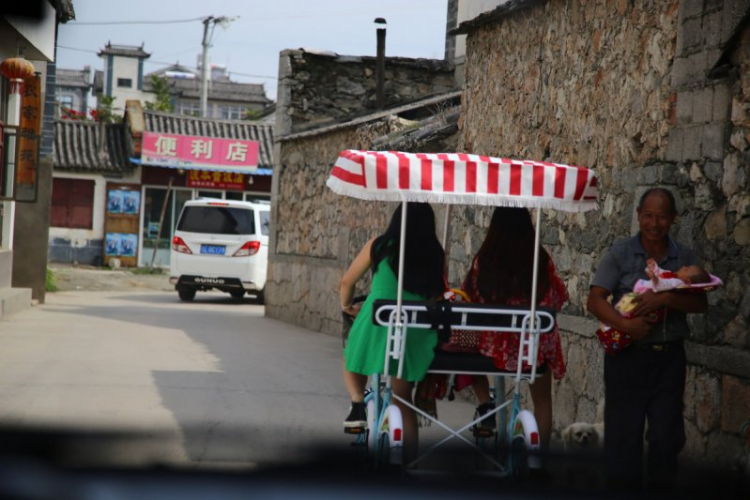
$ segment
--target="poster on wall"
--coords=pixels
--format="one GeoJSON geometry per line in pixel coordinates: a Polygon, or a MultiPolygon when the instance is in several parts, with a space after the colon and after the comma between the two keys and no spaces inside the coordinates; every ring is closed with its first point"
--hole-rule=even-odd
{"type": "Polygon", "coordinates": [[[133,257],[136,255],[136,251],[138,243],[138,235],[134,234],[120,234],[121,239],[120,252],[121,257],[133,257]]]}
{"type": "Polygon", "coordinates": [[[138,214],[140,205],[140,191],[122,191],[122,214],[138,214]]]}
{"type": "Polygon", "coordinates": [[[120,256],[120,248],[121,238],[119,233],[107,233],[105,240],[105,255],[110,256],[120,256]]]}
{"type": "Polygon", "coordinates": [[[123,191],[117,190],[111,190],[108,192],[107,205],[107,212],[112,213],[118,214],[123,212],[123,191]]]}

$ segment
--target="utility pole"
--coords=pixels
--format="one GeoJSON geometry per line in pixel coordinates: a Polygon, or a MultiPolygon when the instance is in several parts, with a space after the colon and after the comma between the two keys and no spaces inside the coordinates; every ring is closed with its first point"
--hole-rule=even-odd
{"type": "Polygon", "coordinates": [[[202,20],[204,27],[203,31],[202,46],[201,81],[200,94],[200,113],[202,117],[207,117],[207,111],[208,77],[209,75],[208,50],[211,46],[211,41],[216,24],[220,24],[225,25],[237,18],[229,18],[225,16],[216,17],[209,16],[202,20]]]}

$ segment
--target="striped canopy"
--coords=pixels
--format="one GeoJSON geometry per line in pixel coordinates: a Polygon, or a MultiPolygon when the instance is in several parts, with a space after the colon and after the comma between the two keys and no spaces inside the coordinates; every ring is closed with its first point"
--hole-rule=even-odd
{"type": "Polygon", "coordinates": [[[593,171],[583,167],[544,162],[498,158],[462,153],[417,153],[347,150],[340,153],[327,182],[328,187],[337,193],[367,200],[398,201],[418,201],[436,203],[547,208],[571,212],[582,212],[596,208],[597,192],[597,177],[593,171]]]}

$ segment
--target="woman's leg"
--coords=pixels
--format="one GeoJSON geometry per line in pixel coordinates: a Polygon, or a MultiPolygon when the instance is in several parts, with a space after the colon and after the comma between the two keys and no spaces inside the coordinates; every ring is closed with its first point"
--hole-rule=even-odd
{"type": "Polygon", "coordinates": [[[346,389],[350,396],[352,402],[360,403],[364,401],[364,393],[368,378],[366,375],[350,372],[345,367],[345,361],[342,365],[342,369],[343,377],[346,389]]]}
{"type": "Polygon", "coordinates": [[[552,429],[552,399],[551,395],[552,381],[551,370],[547,369],[534,383],[529,385],[532,400],[534,409],[534,414],[540,434],[541,448],[542,452],[548,451],[552,429]]]}
{"type": "MultiPolygon", "coordinates": [[[[398,400],[394,399],[392,400],[400,410],[402,415],[403,425],[404,439],[403,457],[404,463],[407,464],[416,459],[418,448],[418,425],[416,413],[411,409],[398,400]]],[[[393,377],[392,380],[392,387],[393,393],[408,402],[412,404],[412,383],[393,377]]]]}
{"type": "Polygon", "coordinates": [[[490,402],[490,395],[489,380],[487,376],[481,375],[472,376],[472,387],[477,398],[479,405],[485,404],[490,402]]]}

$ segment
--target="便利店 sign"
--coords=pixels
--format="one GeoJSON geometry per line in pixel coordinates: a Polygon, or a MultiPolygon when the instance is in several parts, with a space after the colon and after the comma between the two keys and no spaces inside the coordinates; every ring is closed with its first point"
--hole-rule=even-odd
{"type": "Polygon", "coordinates": [[[250,174],[256,171],[258,164],[258,153],[259,145],[257,141],[253,141],[185,135],[144,132],[142,140],[141,160],[143,164],[173,168],[207,170],[219,170],[223,172],[250,174]]]}

